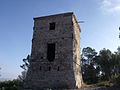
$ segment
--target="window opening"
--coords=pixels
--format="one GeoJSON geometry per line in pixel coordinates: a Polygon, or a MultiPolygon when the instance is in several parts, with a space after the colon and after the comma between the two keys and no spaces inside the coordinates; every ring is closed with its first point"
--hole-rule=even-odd
{"type": "Polygon", "coordinates": [[[59,67],[58,65],[57,71],[59,71],[59,67]]]}
{"type": "Polygon", "coordinates": [[[52,44],[48,44],[47,47],[47,57],[48,61],[52,62],[53,60],[54,62],[55,56],[55,43],[50,43],[52,44]]]}
{"type": "Polygon", "coordinates": [[[47,68],[50,70],[48,71],[51,71],[51,67],[47,68]]]}
{"type": "Polygon", "coordinates": [[[62,39],[64,39],[63,37],[62,39]]]}
{"type": "Polygon", "coordinates": [[[55,30],[55,22],[51,22],[53,23],[49,23],[49,30],[55,30]]]}
{"type": "Polygon", "coordinates": [[[43,57],[40,58],[43,59],[43,57]]]}
{"type": "Polygon", "coordinates": [[[40,65],[40,72],[42,68],[40,65]]]}

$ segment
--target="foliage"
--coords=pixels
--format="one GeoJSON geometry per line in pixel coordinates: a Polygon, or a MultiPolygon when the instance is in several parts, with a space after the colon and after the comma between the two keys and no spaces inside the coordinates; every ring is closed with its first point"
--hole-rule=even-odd
{"type": "Polygon", "coordinates": [[[30,58],[30,55],[28,55],[26,59],[25,57],[23,60],[24,63],[21,65],[19,66],[26,71],[28,70],[30,58]]]}
{"type": "Polygon", "coordinates": [[[81,61],[82,65],[82,69],[83,79],[86,83],[96,83],[97,79],[97,70],[94,66],[95,62],[94,64],[94,59],[97,54],[97,52],[95,51],[96,50],[89,47],[85,48],[83,48],[81,57],[82,57],[81,61]]]}
{"type": "Polygon", "coordinates": [[[91,65],[89,64],[93,62],[93,58],[96,56],[97,52],[95,51],[96,50],[89,47],[85,47],[87,48],[83,48],[82,53],[82,58],[85,59],[81,62],[88,64],[89,65],[91,65]],[[86,62],[83,62],[84,61],[86,62]]]}
{"type": "Polygon", "coordinates": [[[120,74],[116,76],[118,77],[115,78],[115,83],[119,85],[120,85],[120,74]]]}
{"type": "Polygon", "coordinates": [[[16,80],[8,80],[10,81],[6,81],[0,82],[0,90],[18,90],[22,83],[20,82],[22,81],[16,80]]]}
{"type": "Polygon", "coordinates": [[[112,69],[112,63],[113,65],[112,60],[112,54],[110,50],[109,49],[105,50],[107,49],[102,49],[104,50],[101,50],[99,54],[99,58],[97,62],[97,63],[100,67],[100,68],[105,80],[109,80],[110,78],[111,73],[112,69]]]}
{"type": "Polygon", "coordinates": [[[30,58],[31,58],[29,54],[27,57],[23,59],[23,64],[19,66],[24,70],[23,72],[22,70],[21,75],[18,75],[18,79],[21,81],[24,81],[26,77],[27,71],[29,67],[30,58]]]}
{"type": "Polygon", "coordinates": [[[115,76],[112,76],[111,81],[111,82],[117,84],[115,85],[120,85],[120,74],[119,74],[115,76]]]}
{"type": "Polygon", "coordinates": [[[22,81],[23,82],[25,80],[27,72],[25,70],[21,72],[21,75],[18,75],[18,80],[22,81]]]}
{"type": "Polygon", "coordinates": [[[117,51],[113,53],[108,49],[105,49],[105,48],[101,50],[100,50],[98,54],[97,53],[94,48],[93,50],[91,47],[86,47],[88,48],[83,48],[81,58],[82,69],[83,79],[85,83],[96,83],[98,82],[109,81],[107,82],[111,81],[115,83],[116,84],[120,84],[120,47],[118,47],[117,51]]]}

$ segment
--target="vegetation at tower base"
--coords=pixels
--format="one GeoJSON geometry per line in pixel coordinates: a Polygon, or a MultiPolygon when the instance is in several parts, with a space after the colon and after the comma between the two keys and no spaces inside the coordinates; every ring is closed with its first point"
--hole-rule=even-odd
{"type": "Polygon", "coordinates": [[[108,49],[103,48],[103,49],[98,52],[96,52],[96,50],[90,47],[85,47],[87,48],[83,48],[81,56],[81,60],[82,74],[84,82],[84,83],[91,84],[95,84],[99,86],[105,86],[109,87],[115,85],[119,86],[120,84],[120,53],[119,49],[120,51],[119,47],[116,52],[113,53],[108,49]]]}
{"type": "Polygon", "coordinates": [[[27,71],[29,66],[29,62],[31,57],[30,55],[27,55],[27,57],[23,59],[23,62],[25,62],[21,65],[20,66],[23,70],[27,71]]]}
{"type": "MultiPolygon", "coordinates": [[[[120,88],[119,86],[120,84],[120,53],[119,49],[120,51],[119,47],[116,52],[112,53],[109,49],[105,49],[105,48],[101,50],[98,52],[94,51],[96,50],[90,47],[85,47],[87,48],[82,48],[85,50],[82,50],[81,59],[83,60],[81,60],[83,79],[85,83],[90,84],[95,84],[101,87],[101,86],[105,86],[110,87],[112,85],[117,85],[117,86],[113,86],[113,89],[109,89],[111,90],[115,90],[115,87],[116,87],[120,88]],[[89,62],[87,57],[91,57],[89,59],[89,62]],[[90,62],[89,64],[87,63],[90,62]],[[105,69],[107,68],[108,70],[105,69]],[[109,73],[108,71],[109,69],[109,73]]],[[[0,90],[19,90],[19,86],[20,88],[22,84],[21,79],[16,79],[18,80],[14,80],[4,81],[0,82],[0,90]]],[[[25,64],[24,61],[23,64],[25,64]]],[[[119,90],[118,88],[117,90],[119,90]]]]}
{"type": "Polygon", "coordinates": [[[26,77],[27,71],[29,67],[29,62],[31,57],[29,56],[31,55],[27,55],[27,57],[23,59],[23,64],[19,66],[24,70],[21,72],[21,75],[18,75],[19,80],[24,81],[26,77]]]}
{"type": "Polygon", "coordinates": [[[24,70],[21,72],[21,75],[18,75],[18,78],[13,80],[3,81],[0,82],[0,90],[22,90],[20,89],[23,85],[23,81],[25,80],[27,72],[29,65],[30,55],[27,56],[27,57],[23,59],[23,64],[19,66],[24,70]]]}
{"type": "Polygon", "coordinates": [[[82,73],[84,82],[88,84],[97,83],[107,81],[110,83],[117,85],[119,85],[120,83],[120,50],[118,47],[118,51],[117,51],[113,53],[108,49],[105,49],[105,48],[101,50],[100,50],[98,54],[97,53],[94,48],[93,50],[91,47],[86,47],[88,48],[83,48],[81,57],[82,69],[82,73]]]}
{"type": "Polygon", "coordinates": [[[93,61],[97,53],[95,50],[89,47],[85,48],[83,48],[81,57],[82,67],[83,80],[86,82],[87,80],[87,83],[92,83],[90,82],[95,83],[96,83],[97,79],[96,81],[97,78],[97,76],[96,73],[97,75],[96,69],[95,69],[93,64],[95,64],[93,61]]]}
{"type": "Polygon", "coordinates": [[[15,79],[15,80],[2,81],[0,83],[0,90],[17,90],[21,87],[22,83],[20,80],[15,79]]]}

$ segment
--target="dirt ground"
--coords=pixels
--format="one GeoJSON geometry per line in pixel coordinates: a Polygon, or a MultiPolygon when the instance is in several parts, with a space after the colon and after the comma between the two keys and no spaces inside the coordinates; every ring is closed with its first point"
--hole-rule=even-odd
{"type": "Polygon", "coordinates": [[[114,86],[108,87],[102,86],[90,85],[82,85],[84,86],[80,89],[76,89],[79,90],[120,90],[120,86],[114,86]]]}

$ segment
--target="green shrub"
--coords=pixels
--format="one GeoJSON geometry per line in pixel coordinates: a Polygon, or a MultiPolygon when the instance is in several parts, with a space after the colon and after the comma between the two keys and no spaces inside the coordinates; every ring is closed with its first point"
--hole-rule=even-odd
{"type": "Polygon", "coordinates": [[[117,76],[115,80],[117,81],[115,81],[117,85],[120,85],[120,74],[118,75],[117,76]]]}
{"type": "Polygon", "coordinates": [[[120,85],[120,74],[116,75],[115,75],[111,77],[111,82],[115,84],[116,85],[120,85]]]}
{"type": "Polygon", "coordinates": [[[17,80],[8,80],[10,81],[6,81],[0,82],[0,90],[18,90],[18,88],[22,85],[21,81],[17,80]]]}

